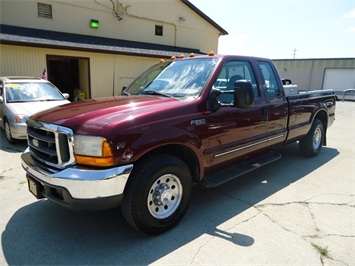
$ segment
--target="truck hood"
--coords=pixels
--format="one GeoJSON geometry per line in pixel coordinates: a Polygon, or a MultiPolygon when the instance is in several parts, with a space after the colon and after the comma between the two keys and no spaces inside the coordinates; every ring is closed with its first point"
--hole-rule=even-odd
{"type": "Polygon", "coordinates": [[[181,105],[181,102],[173,98],[165,98],[150,96],[120,96],[116,97],[108,97],[96,99],[91,99],[60,106],[37,114],[32,117],[35,120],[64,126],[72,129],[75,134],[80,134],[97,135],[103,127],[113,124],[126,123],[132,124],[135,118],[151,113],[161,112],[167,108],[173,108],[174,105],[181,105]]]}

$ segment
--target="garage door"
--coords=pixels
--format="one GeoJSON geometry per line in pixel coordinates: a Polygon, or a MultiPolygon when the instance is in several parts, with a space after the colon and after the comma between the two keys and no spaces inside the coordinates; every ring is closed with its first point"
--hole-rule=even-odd
{"type": "Polygon", "coordinates": [[[325,69],[325,73],[323,83],[323,89],[332,89],[335,91],[342,91],[346,89],[354,89],[355,87],[355,69],[325,69]]]}

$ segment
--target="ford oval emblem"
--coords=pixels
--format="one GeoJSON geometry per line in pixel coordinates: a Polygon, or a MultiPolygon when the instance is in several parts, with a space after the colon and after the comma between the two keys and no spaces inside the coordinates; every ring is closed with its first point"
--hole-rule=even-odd
{"type": "Polygon", "coordinates": [[[35,147],[39,147],[39,141],[37,139],[33,139],[32,142],[35,147]]]}

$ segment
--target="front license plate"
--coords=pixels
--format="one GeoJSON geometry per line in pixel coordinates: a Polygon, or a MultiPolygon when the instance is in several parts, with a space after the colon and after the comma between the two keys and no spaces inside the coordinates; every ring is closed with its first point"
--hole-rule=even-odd
{"type": "Polygon", "coordinates": [[[27,178],[28,182],[28,188],[31,193],[38,199],[41,198],[40,190],[38,189],[40,189],[36,182],[32,180],[28,179],[27,178]]]}

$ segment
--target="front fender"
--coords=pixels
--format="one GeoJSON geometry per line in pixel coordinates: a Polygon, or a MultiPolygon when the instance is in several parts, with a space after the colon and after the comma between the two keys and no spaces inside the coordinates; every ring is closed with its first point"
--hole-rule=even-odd
{"type": "Polygon", "coordinates": [[[198,158],[202,158],[202,143],[200,139],[195,135],[185,130],[178,128],[167,128],[163,130],[154,130],[140,136],[129,146],[127,150],[132,154],[131,160],[135,161],[151,151],[167,145],[179,145],[186,146],[194,152],[198,158]]]}

